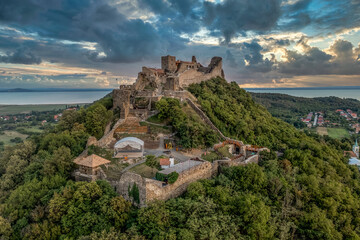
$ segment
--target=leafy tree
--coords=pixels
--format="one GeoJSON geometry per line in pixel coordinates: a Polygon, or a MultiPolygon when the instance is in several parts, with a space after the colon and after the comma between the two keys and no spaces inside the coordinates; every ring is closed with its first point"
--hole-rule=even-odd
{"type": "Polygon", "coordinates": [[[159,164],[159,163],[155,156],[153,155],[147,155],[146,158],[145,164],[150,167],[151,167],[153,172],[154,172],[154,168],[158,168],[159,164]]]}
{"type": "Polygon", "coordinates": [[[74,238],[91,234],[93,231],[100,232],[104,230],[109,230],[111,226],[115,226],[118,228],[123,227],[126,221],[129,217],[130,203],[125,201],[122,197],[117,197],[116,194],[106,182],[90,182],[92,183],[77,182],[77,183],[68,185],[60,194],[55,194],[49,204],[49,220],[53,223],[61,226],[63,237],[72,237],[74,238]]]}
{"type": "Polygon", "coordinates": [[[129,184],[129,188],[128,191],[129,197],[131,197],[135,203],[139,204],[140,202],[140,196],[139,189],[136,184],[135,182],[132,186],[131,188],[129,184]]]}
{"type": "Polygon", "coordinates": [[[48,176],[54,175],[54,174],[58,173],[62,175],[67,176],[73,168],[74,164],[72,161],[72,157],[70,149],[64,146],[63,146],[56,150],[55,150],[51,158],[45,160],[44,165],[44,174],[48,176]]]}
{"type": "Polygon", "coordinates": [[[13,231],[10,224],[6,219],[1,216],[0,217],[0,237],[1,235],[3,239],[10,239],[10,237],[13,231]]]}
{"type": "Polygon", "coordinates": [[[112,117],[112,112],[107,110],[104,106],[99,103],[98,103],[89,107],[86,112],[85,122],[85,126],[89,134],[96,137],[98,139],[99,139],[103,136],[105,128],[107,124],[110,120],[112,117]]]}

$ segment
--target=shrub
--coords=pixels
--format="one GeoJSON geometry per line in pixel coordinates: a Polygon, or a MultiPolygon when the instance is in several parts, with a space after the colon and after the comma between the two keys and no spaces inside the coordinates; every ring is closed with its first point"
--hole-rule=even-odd
{"type": "Polygon", "coordinates": [[[176,172],[171,172],[171,173],[167,175],[168,183],[171,184],[175,183],[178,178],[179,174],[176,172]]]}
{"type": "Polygon", "coordinates": [[[159,181],[166,181],[166,175],[159,172],[157,172],[155,176],[155,179],[159,181]]]}

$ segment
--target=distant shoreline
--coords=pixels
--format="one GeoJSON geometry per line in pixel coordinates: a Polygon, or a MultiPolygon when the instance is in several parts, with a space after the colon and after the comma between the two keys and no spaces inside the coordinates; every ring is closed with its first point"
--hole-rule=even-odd
{"type": "Polygon", "coordinates": [[[360,86],[337,86],[335,87],[306,87],[288,88],[242,88],[245,89],[246,91],[257,90],[360,90],[360,86]]]}

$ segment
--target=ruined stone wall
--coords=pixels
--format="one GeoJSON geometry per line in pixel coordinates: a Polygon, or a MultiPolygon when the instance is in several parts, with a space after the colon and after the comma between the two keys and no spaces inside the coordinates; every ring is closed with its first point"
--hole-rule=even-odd
{"type": "Polygon", "coordinates": [[[172,77],[167,77],[166,80],[164,88],[165,90],[178,91],[179,89],[179,79],[180,78],[176,77],[170,76],[172,77]]]}
{"type": "Polygon", "coordinates": [[[185,99],[189,97],[189,92],[187,91],[176,91],[164,90],[163,92],[163,96],[165,97],[169,97],[181,99],[185,99]]]}
{"type": "Polygon", "coordinates": [[[198,63],[193,63],[181,62],[178,67],[177,72],[178,73],[182,74],[184,72],[191,69],[197,70],[198,69],[197,64],[198,63]]]}
{"type": "Polygon", "coordinates": [[[256,155],[252,155],[254,156],[247,158],[243,163],[242,161],[242,165],[251,164],[249,163],[254,163],[258,164],[259,159],[259,155],[258,154],[256,155]]]}
{"type": "Polygon", "coordinates": [[[185,171],[179,174],[177,181],[175,183],[166,185],[167,186],[162,186],[162,182],[150,179],[146,179],[146,198],[148,202],[159,199],[162,200],[167,200],[171,198],[177,197],[184,193],[186,189],[189,184],[198,180],[203,179],[211,178],[213,170],[212,163],[205,161],[203,163],[185,171]]]}
{"type": "Polygon", "coordinates": [[[132,202],[137,206],[142,207],[146,206],[150,202],[156,200],[166,200],[177,197],[184,193],[190,183],[203,179],[208,179],[217,175],[221,172],[221,167],[227,167],[243,165],[251,163],[257,163],[258,159],[258,155],[257,155],[245,160],[244,157],[234,160],[226,159],[214,161],[213,163],[202,161],[202,164],[198,165],[179,174],[178,180],[174,183],[165,185],[163,182],[152,179],[144,178],[138,174],[130,172],[123,173],[119,181],[110,181],[110,184],[115,188],[116,192],[123,196],[127,200],[132,202]],[[135,183],[139,190],[139,203],[134,202],[131,196],[129,196],[129,190],[135,183]]]}
{"type": "Polygon", "coordinates": [[[131,116],[139,118],[141,121],[145,121],[148,117],[149,111],[148,109],[130,109],[129,111],[129,115],[131,115],[131,116]]]}
{"type": "Polygon", "coordinates": [[[139,175],[135,173],[130,172],[126,172],[124,173],[123,173],[119,181],[117,182],[113,182],[112,184],[115,188],[117,193],[118,193],[123,196],[126,200],[133,202],[136,206],[138,206],[142,207],[146,205],[146,182],[144,178],[139,175]],[[136,203],[133,198],[129,196],[129,188],[131,189],[132,188],[135,183],[136,185],[139,190],[139,197],[140,203],[136,203]]]}
{"type": "Polygon", "coordinates": [[[199,83],[203,81],[206,81],[219,76],[220,77],[224,77],[224,74],[222,68],[222,60],[217,58],[213,58],[212,61],[208,67],[197,70],[196,68],[194,69],[190,69],[185,71],[179,75],[179,81],[180,87],[186,87],[194,83],[199,83]]]}
{"type": "Polygon", "coordinates": [[[127,116],[129,112],[130,104],[130,100],[131,90],[125,89],[114,89],[113,92],[113,107],[116,108],[120,108],[120,117],[121,119],[125,119],[127,116]]]}
{"type": "Polygon", "coordinates": [[[114,137],[114,133],[117,127],[124,121],[123,119],[119,119],[115,124],[112,129],[99,140],[97,142],[97,146],[99,146],[105,148],[109,146],[113,142],[117,140],[114,137]]]}

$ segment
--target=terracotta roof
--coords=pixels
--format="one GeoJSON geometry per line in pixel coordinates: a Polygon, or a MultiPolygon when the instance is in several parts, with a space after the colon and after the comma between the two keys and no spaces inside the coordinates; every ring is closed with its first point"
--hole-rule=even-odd
{"type": "Polygon", "coordinates": [[[357,155],[352,151],[344,151],[344,155],[345,157],[348,152],[350,156],[351,157],[355,157],[356,159],[357,155]]]}
{"type": "Polygon", "coordinates": [[[161,158],[160,161],[160,165],[162,166],[166,165],[166,166],[170,165],[170,159],[168,158],[161,158]]]}
{"type": "Polygon", "coordinates": [[[108,160],[94,154],[93,154],[89,156],[80,160],[76,160],[76,162],[74,161],[77,165],[79,165],[93,168],[105,164],[111,163],[112,162],[108,160]]]}

